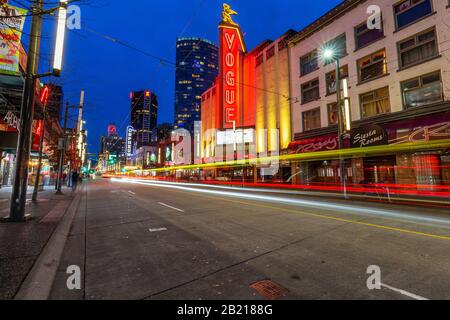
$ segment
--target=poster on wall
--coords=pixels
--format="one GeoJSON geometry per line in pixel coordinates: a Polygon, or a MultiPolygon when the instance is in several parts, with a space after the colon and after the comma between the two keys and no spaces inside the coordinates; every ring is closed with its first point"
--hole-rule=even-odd
{"type": "Polygon", "coordinates": [[[19,64],[21,56],[21,41],[22,33],[27,12],[27,10],[12,6],[7,5],[0,8],[0,21],[1,19],[0,28],[0,73],[10,75],[19,75],[19,64]]]}

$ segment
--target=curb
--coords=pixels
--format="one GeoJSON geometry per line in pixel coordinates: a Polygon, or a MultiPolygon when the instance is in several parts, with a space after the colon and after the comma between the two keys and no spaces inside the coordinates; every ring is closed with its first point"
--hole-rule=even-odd
{"type": "Polygon", "coordinates": [[[14,299],[15,300],[46,300],[49,298],[54,280],[62,257],[66,242],[81,199],[81,192],[77,192],[76,196],[68,208],[62,219],[51,236],[49,240],[22,284],[14,299]]]}

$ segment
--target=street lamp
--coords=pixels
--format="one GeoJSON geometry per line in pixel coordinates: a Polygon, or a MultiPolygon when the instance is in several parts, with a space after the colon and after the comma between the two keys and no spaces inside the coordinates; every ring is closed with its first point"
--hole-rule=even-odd
{"type": "Polygon", "coordinates": [[[53,71],[54,75],[60,75],[62,67],[62,61],[64,45],[67,15],[67,10],[68,0],[60,0],[60,6],[58,10],[58,15],[57,28],[55,48],[54,52],[53,71]]]}
{"type": "Polygon", "coordinates": [[[327,63],[335,62],[336,66],[335,84],[337,97],[338,117],[338,136],[340,156],[340,173],[343,192],[346,199],[348,198],[347,192],[345,159],[342,156],[341,152],[344,148],[344,133],[351,131],[351,126],[350,103],[348,91],[348,83],[347,79],[343,79],[344,95],[344,111],[343,108],[341,93],[340,64],[340,53],[337,49],[330,46],[331,47],[323,47],[321,51],[321,56],[324,62],[327,63]]]}
{"type": "Polygon", "coordinates": [[[324,48],[323,51],[322,56],[324,60],[329,61],[334,60],[335,53],[333,49],[329,48],[324,48]]]}

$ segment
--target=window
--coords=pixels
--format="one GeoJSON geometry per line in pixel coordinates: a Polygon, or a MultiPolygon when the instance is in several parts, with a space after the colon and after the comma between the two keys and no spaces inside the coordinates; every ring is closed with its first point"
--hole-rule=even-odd
{"type": "Polygon", "coordinates": [[[317,100],[320,98],[319,87],[319,80],[315,79],[304,84],[303,83],[301,87],[302,103],[306,103],[317,100]]]}
{"type": "Polygon", "coordinates": [[[362,82],[377,78],[383,75],[387,74],[387,70],[386,53],[385,49],[382,50],[363,58],[358,61],[359,77],[359,81],[362,82]]]}
{"type": "MultiPolygon", "coordinates": [[[[341,58],[347,55],[346,37],[345,33],[336,38],[326,43],[325,42],[324,48],[332,48],[335,53],[336,58],[341,58]]],[[[329,64],[334,61],[324,61],[325,65],[329,64]]]]}
{"type": "Polygon", "coordinates": [[[258,66],[262,64],[264,60],[264,58],[263,54],[260,54],[256,59],[256,66],[258,66]]]}
{"type": "Polygon", "coordinates": [[[435,28],[421,33],[400,42],[399,42],[398,46],[400,62],[400,67],[403,68],[413,65],[437,56],[438,53],[435,28]]]}
{"type": "Polygon", "coordinates": [[[365,118],[381,114],[390,113],[389,87],[385,87],[362,95],[360,97],[361,108],[362,118],[365,118]]]}
{"type": "Polygon", "coordinates": [[[356,27],[355,28],[355,41],[356,49],[359,49],[377,41],[378,40],[384,37],[384,32],[383,28],[379,29],[368,29],[367,23],[365,20],[365,22],[356,27]]]}
{"type": "MultiPolygon", "coordinates": [[[[327,95],[332,95],[330,94],[336,93],[336,71],[332,71],[326,74],[326,85],[327,95]]],[[[340,67],[340,77],[341,79],[348,78],[348,65],[347,65],[340,67]]]]}
{"type": "Polygon", "coordinates": [[[418,107],[442,101],[443,100],[443,96],[441,78],[440,71],[425,75],[406,81],[401,84],[403,100],[405,108],[418,107]]]}
{"type": "Polygon", "coordinates": [[[300,72],[301,76],[303,76],[308,74],[318,69],[318,55],[317,50],[315,50],[310,53],[300,58],[300,72]]]}
{"type": "Polygon", "coordinates": [[[307,131],[315,129],[322,127],[321,126],[320,107],[309,111],[303,112],[303,131],[307,131]]]}
{"type": "Polygon", "coordinates": [[[397,29],[400,29],[411,24],[420,19],[432,13],[432,5],[431,0],[406,0],[401,2],[394,6],[394,12],[396,25],[397,29]]]}
{"type": "Polygon", "coordinates": [[[327,105],[328,115],[328,123],[329,125],[333,125],[338,124],[339,120],[339,117],[338,106],[337,102],[335,102],[327,105]]]}

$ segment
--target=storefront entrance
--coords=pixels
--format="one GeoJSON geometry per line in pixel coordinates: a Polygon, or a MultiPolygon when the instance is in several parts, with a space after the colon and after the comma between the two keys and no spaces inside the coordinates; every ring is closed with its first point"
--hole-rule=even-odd
{"type": "Polygon", "coordinates": [[[383,157],[364,158],[364,184],[376,184],[380,183],[389,184],[394,184],[396,180],[395,176],[396,156],[387,156],[383,157]]]}

